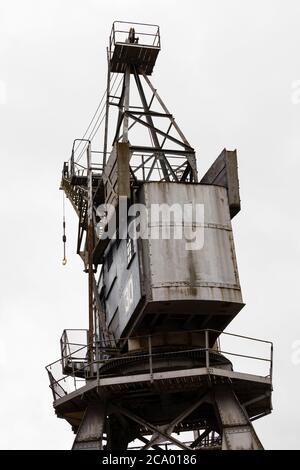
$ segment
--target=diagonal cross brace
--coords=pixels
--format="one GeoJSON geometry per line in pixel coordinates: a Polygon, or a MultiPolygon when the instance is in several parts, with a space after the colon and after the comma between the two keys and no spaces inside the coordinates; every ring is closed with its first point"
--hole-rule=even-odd
{"type": "Polygon", "coordinates": [[[187,450],[190,448],[175,438],[164,431],[149,423],[142,418],[136,415],[132,412],[121,407],[113,404],[113,408],[120,413],[132,420],[138,423],[152,431],[153,433],[157,433],[163,437],[171,441],[175,444],[182,449],[187,450]]]}
{"type": "MultiPolygon", "coordinates": [[[[170,435],[173,431],[176,425],[182,421],[188,416],[196,409],[205,401],[209,398],[207,393],[205,393],[196,401],[182,412],[169,424],[160,428],[160,432],[162,430],[170,436],[170,435]]],[[[144,450],[148,449],[160,439],[158,433],[154,433],[152,437],[148,443],[144,446],[143,450],[144,450]]]]}

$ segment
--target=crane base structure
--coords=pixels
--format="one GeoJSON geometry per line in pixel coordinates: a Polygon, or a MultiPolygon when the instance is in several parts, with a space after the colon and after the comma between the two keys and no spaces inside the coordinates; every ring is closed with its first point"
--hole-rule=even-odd
{"type": "MultiPolygon", "coordinates": [[[[213,350],[208,347],[185,350],[181,349],[158,353],[154,348],[137,355],[123,354],[114,359],[103,360],[85,367],[86,385],[81,386],[83,376],[82,365],[76,366],[79,353],[74,351],[73,357],[68,356],[68,362],[73,361],[74,390],[68,393],[63,387],[64,381],[70,378],[70,373],[59,381],[55,380],[52,372],[55,368],[55,363],[47,367],[54,399],[54,406],[57,416],[68,421],[76,435],[72,449],[122,450],[134,448],[145,449],[173,449],[206,450],[211,449],[234,450],[246,449],[258,450],[263,448],[251,422],[270,413],[272,408],[271,401],[272,384],[271,375],[263,376],[233,371],[231,362],[219,351],[213,350]],[[189,436],[189,440],[177,437],[182,433],[189,436]]],[[[266,361],[271,368],[272,362],[270,358],[243,356],[249,360],[266,361]]],[[[149,345],[154,338],[148,337],[149,345]]]]}

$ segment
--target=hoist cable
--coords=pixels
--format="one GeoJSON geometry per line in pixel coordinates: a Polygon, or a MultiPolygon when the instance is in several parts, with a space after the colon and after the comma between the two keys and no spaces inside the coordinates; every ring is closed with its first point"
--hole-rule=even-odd
{"type": "MultiPolygon", "coordinates": [[[[82,138],[83,139],[85,138],[96,116],[105,97],[107,93],[107,88],[104,92],[102,97],[94,113],[93,117],[92,117],[90,122],[82,138]]],[[[74,151],[75,153],[78,148],[79,148],[82,143],[83,142],[79,142],[75,148],[74,151]]],[[[114,74],[113,72],[112,77],[114,74]]],[[[116,76],[115,78],[117,78],[116,76]]]]}
{"type": "MultiPolygon", "coordinates": [[[[89,135],[88,140],[92,141],[99,129],[106,115],[106,113],[102,116],[101,116],[104,110],[105,112],[106,107],[106,101],[103,105],[98,117],[89,135]]],[[[85,143],[85,144],[79,155],[76,160],[76,163],[78,163],[85,151],[87,147],[87,143],[85,143]]],[[[112,93],[117,79],[118,75],[116,75],[110,89],[110,93],[112,93]]],[[[117,93],[120,87],[121,82],[123,77],[121,77],[120,81],[114,93],[117,93]]]]}
{"type": "Polygon", "coordinates": [[[65,265],[67,264],[66,251],[66,237],[65,230],[66,226],[65,217],[65,196],[64,191],[62,195],[63,199],[63,234],[62,238],[63,244],[63,257],[62,264],[65,265]]]}

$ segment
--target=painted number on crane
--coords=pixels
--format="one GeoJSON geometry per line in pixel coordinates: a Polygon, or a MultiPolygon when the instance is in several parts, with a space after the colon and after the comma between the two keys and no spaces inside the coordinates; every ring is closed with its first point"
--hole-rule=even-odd
{"type": "Polygon", "coordinates": [[[132,277],[131,275],[124,290],[125,306],[125,312],[127,313],[129,310],[133,302],[133,282],[132,277]]]}

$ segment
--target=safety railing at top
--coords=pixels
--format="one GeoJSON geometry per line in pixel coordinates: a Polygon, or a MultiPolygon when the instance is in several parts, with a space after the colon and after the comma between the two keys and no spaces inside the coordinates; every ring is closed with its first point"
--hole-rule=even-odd
{"type": "MultiPolygon", "coordinates": [[[[129,340],[138,340],[143,346],[143,352],[138,355],[139,360],[144,360],[151,380],[154,380],[155,367],[152,366],[157,358],[168,360],[169,364],[183,354],[189,354],[194,359],[192,368],[200,366],[200,362],[197,353],[201,353],[201,365],[207,368],[218,368],[216,361],[216,354],[221,355],[230,361],[234,358],[234,371],[251,374],[269,379],[272,385],[273,365],[273,342],[236,334],[209,329],[185,332],[191,338],[196,335],[203,340],[203,344],[199,347],[188,345],[184,346],[178,346],[178,350],[174,350],[162,352],[156,352],[156,337],[162,334],[123,338],[117,343],[129,340]],[[253,353],[249,354],[248,343],[252,343],[253,353]],[[212,337],[214,342],[212,345],[212,337]]],[[[119,375],[116,373],[104,371],[103,365],[108,365],[117,359],[119,364],[133,359],[133,353],[123,353],[115,347],[115,339],[111,345],[100,341],[94,341],[92,345],[84,343],[88,330],[65,330],[62,335],[61,346],[62,357],[46,367],[50,381],[50,386],[55,400],[85,385],[86,381],[93,378],[99,380],[103,377],[119,375]],[[70,332],[82,333],[82,342],[69,340],[70,332]],[[92,350],[92,360],[90,359],[92,350]]],[[[179,332],[168,332],[169,337],[173,337],[179,332]]]]}
{"type": "Polygon", "coordinates": [[[74,139],[71,154],[71,156],[68,161],[64,162],[62,173],[63,178],[70,179],[74,176],[82,177],[88,175],[88,162],[89,158],[88,153],[88,149],[90,152],[90,168],[93,172],[93,176],[97,175],[101,175],[103,170],[103,165],[102,161],[103,153],[102,151],[94,150],[91,149],[91,142],[86,139],[74,139]],[[79,147],[79,151],[77,151],[79,147]]]}
{"type": "Polygon", "coordinates": [[[138,40],[139,45],[161,48],[160,30],[158,25],[141,23],[119,21],[115,21],[112,26],[112,28],[109,40],[109,53],[111,59],[116,43],[128,43],[128,38],[131,28],[134,28],[136,40],[138,40]]]}
{"type": "Polygon", "coordinates": [[[87,348],[88,338],[88,330],[76,329],[72,329],[68,330],[64,330],[60,339],[60,343],[62,364],[62,368],[65,369],[73,362],[84,363],[87,357],[86,351],[83,350],[87,348]],[[69,335],[71,331],[73,337],[71,342],[69,339],[69,335]]]}
{"type": "MultiPolygon", "coordinates": [[[[84,164],[80,163],[74,159],[74,155],[73,152],[70,161],[70,165],[68,165],[68,176],[69,178],[73,176],[87,176],[88,172],[88,166],[84,164]]],[[[99,160],[99,156],[98,154],[103,152],[101,152],[92,150],[91,153],[91,159],[92,157],[91,166],[91,170],[95,173],[101,174],[103,169],[103,164],[98,161],[99,160]]]]}
{"type": "MultiPolygon", "coordinates": [[[[73,176],[87,176],[88,171],[87,167],[77,162],[74,162],[70,167],[70,169],[67,165],[66,170],[66,172],[64,169],[64,177],[68,178],[68,179],[72,177],[73,176]]],[[[103,174],[102,173],[103,165],[99,163],[93,162],[92,165],[92,171],[99,175],[103,174]]]]}

